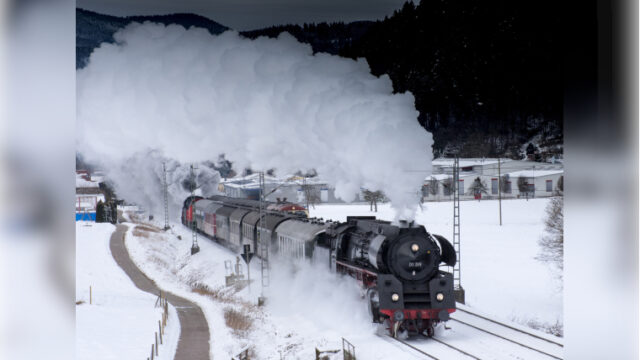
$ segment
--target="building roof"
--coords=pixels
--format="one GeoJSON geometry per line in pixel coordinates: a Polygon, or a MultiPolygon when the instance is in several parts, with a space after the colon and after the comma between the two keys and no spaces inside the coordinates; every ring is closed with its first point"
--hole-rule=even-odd
{"type": "Polygon", "coordinates": [[[76,188],[97,188],[99,187],[99,183],[95,181],[89,180],[88,181],[89,176],[87,174],[76,172],[76,188]]]}
{"type": "Polygon", "coordinates": [[[564,170],[561,169],[557,170],[538,170],[530,169],[528,170],[524,170],[508,173],[509,177],[513,178],[518,177],[523,177],[534,178],[548,176],[552,175],[563,174],[564,170]]]}
{"type": "MultiPolygon", "coordinates": [[[[497,158],[466,158],[464,159],[459,159],[459,166],[462,167],[478,166],[495,164],[499,163],[497,158]]],[[[439,158],[432,161],[432,165],[436,166],[447,167],[452,167],[454,163],[454,158],[439,158]]],[[[503,163],[510,161],[509,159],[499,159],[503,163]]]]}
{"type": "Polygon", "coordinates": [[[76,194],[83,195],[98,195],[98,194],[102,195],[103,191],[99,188],[95,187],[76,187],[76,194]]]}
{"type": "Polygon", "coordinates": [[[450,178],[452,179],[452,175],[450,174],[434,174],[427,176],[425,179],[425,181],[430,181],[432,178],[437,180],[440,181],[450,178]]]}
{"type": "MultiPolygon", "coordinates": [[[[276,186],[283,185],[294,185],[301,186],[304,182],[308,185],[326,185],[327,182],[316,177],[303,179],[302,177],[292,175],[280,179],[275,177],[265,175],[265,185],[272,185],[276,186]]],[[[258,174],[252,174],[247,176],[230,178],[221,181],[221,185],[233,188],[248,189],[255,189],[259,188],[259,179],[258,174]]]]}

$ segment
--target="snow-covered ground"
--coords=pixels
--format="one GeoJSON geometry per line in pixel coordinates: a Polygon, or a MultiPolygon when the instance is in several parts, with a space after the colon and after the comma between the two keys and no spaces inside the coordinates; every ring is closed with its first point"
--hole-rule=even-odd
{"type": "MultiPolygon", "coordinates": [[[[525,324],[529,322],[553,325],[557,322],[562,323],[562,284],[550,266],[535,259],[540,250],[538,242],[544,231],[545,208],[549,199],[531,199],[527,200],[502,200],[502,215],[503,225],[499,227],[499,209],[497,200],[467,201],[460,202],[461,232],[461,273],[462,285],[466,293],[466,304],[472,307],[497,317],[525,324]]],[[[416,217],[416,222],[425,226],[427,231],[444,236],[451,241],[452,235],[453,208],[451,202],[426,202],[416,217]]],[[[310,216],[343,221],[349,215],[375,215],[382,219],[393,220],[395,213],[387,204],[378,205],[378,213],[369,212],[369,205],[321,205],[311,209],[310,216]]]]}
{"type": "MultiPolygon", "coordinates": [[[[237,355],[248,346],[251,350],[252,359],[302,359],[315,358],[315,348],[322,350],[338,350],[342,348],[342,336],[357,345],[356,354],[365,359],[395,359],[400,352],[403,359],[420,359],[419,354],[406,352],[401,345],[382,341],[376,334],[377,328],[371,324],[366,306],[360,296],[360,291],[356,283],[350,278],[337,278],[321,264],[314,265],[303,263],[295,265],[272,263],[271,285],[265,294],[269,297],[265,307],[258,307],[257,302],[261,293],[259,260],[252,261],[251,274],[252,286],[243,288],[225,287],[225,260],[236,262],[236,254],[205,238],[199,237],[200,252],[191,257],[191,232],[179,224],[173,224],[173,234],[152,232],[135,232],[140,236],[135,236],[132,230],[127,233],[126,243],[133,260],[148,276],[165,289],[195,302],[203,309],[210,329],[211,358],[229,358],[237,355]],[[233,310],[241,314],[240,320],[230,325],[240,329],[234,332],[225,321],[225,314],[233,310]],[[242,329],[245,322],[249,328],[242,329]]],[[[330,354],[330,359],[342,359],[342,353],[330,354]]],[[[241,262],[245,274],[246,266],[241,262]]]]}
{"type": "MultiPolygon", "coordinates": [[[[157,297],[138,289],[114,260],[110,252],[109,241],[116,226],[106,223],[76,222],[76,312],[76,359],[144,359],[150,356],[151,345],[155,340],[154,333],[158,331],[158,322],[162,317],[162,309],[154,306],[157,297]],[[90,285],[92,290],[90,305],[90,285]]],[[[169,317],[157,359],[173,359],[180,331],[179,322],[175,308],[169,305],[169,317]]]]}
{"type": "MultiPolygon", "coordinates": [[[[341,350],[341,338],[345,338],[355,345],[358,357],[366,359],[419,358],[417,354],[397,344],[386,341],[376,335],[376,327],[371,324],[365,303],[355,282],[349,278],[341,278],[327,271],[325,264],[285,264],[272,260],[271,286],[266,290],[267,306],[257,307],[257,300],[261,293],[259,259],[251,263],[252,287],[239,289],[224,286],[225,260],[236,263],[236,254],[199,235],[200,253],[190,256],[191,232],[175,222],[170,233],[150,231],[128,231],[126,243],[132,258],[145,273],[162,287],[199,304],[203,309],[210,328],[212,358],[235,356],[248,345],[256,359],[293,359],[314,358],[316,347],[322,350],[341,350]],[[229,320],[234,311],[241,314],[233,321],[225,321],[225,312],[229,320]]],[[[544,210],[548,200],[512,200],[503,202],[503,227],[498,226],[498,210],[496,201],[461,202],[462,232],[462,283],[466,290],[467,305],[500,318],[526,323],[531,320],[551,324],[562,319],[561,285],[547,266],[533,259],[539,252],[537,241],[543,231],[544,210]]],[[[417,221],[425,225],[429,231],[451,237],[451,203],[427,203],[417,217],[417,221]]],[[[342,220],[348,215],[371,215],[368,205],[323,205],[311,210],[311,216],[342,220]]],[[[382,219],[392,219],[395,213],[386,205],[381,205],[378,214],[382,219]]],[[[454,329],[448,337],[458,334],[467,335],[460,329],[454,329]]],[[[339,353],[330,356],[335,359],[343,357],[339,353]]],[[[443,333],[444,329],[438,328],[436,333],[443,333]]],[[[246,266],[241,262],[245,275],[246,266]]]]}

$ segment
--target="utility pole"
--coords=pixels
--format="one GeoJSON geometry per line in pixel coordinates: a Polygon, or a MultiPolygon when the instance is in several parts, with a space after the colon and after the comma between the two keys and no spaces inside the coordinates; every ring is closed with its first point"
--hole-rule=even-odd
{"type": "Polygon", "coordinates": [[[460,204],[459,159],[457,155],[454,159],[453,176],[453,198],[454,196],[453,205],[453,245],[456,253],[457,261],[453,268],[454,292],[455,301],[465,304],[465,292],[461,284],[461,265],[460,242],[460,204]]]}
{"type": "MultiPolygon", "coordinates": [[[[191,255],[194,255],[200,251],[197,239],[197,230],[195,216],[196,210],[194,205],[192,208],[192,240],[191,255]]],[[[192,203],[193,205],[193,200],[195,195],[196,183],[196,179],[194,170],[196,170],[192,164],[190,167],[190,172],[193,182],[191,190],[192,203]]]]}
{"type": "Polygon", "coordinates": [[[257,232],[261,261],[261,295],[259,299],[259,304],[263,304],[265,300],[265,290],[269,285],[270,276],[269,275],[269,245],[270,239],[266,236],[263,237],[263,232],[266,227],[265,217],[266,213],[264,207],[264,200],[265,187],[264,172],[259,172],[259,183],[260,189],[259,200],[259,229],[257,232]]]}
{"type": "Polygon", "coordinates": [[[305,197],[306,208],[308,212],[309,210],[309,201],[310,189],[307,188],[306,179],[306,175],[303,175],[303,184],[302,189],[303,187],[303,193],[305,197]]]}
{"type": "Polygon", "coordinates": [[[502,180],[501,175],[501,166],[500,158],[498,158],[498,183],[499,203],[499,223],[501,227],[502,225],[502,220],[501,201],[501,184],[502,180]]]}
{"type": "Polygon", "coordinates": [[[533,187],[533,191],[532,198],[535,198],[535,165],[533,165],[532,168],[532,177],[533,187]]]}
{"type": "Polygon", "coordinates": [[[166,167],[165,162],[162,163],[163,167],[163,180],[164,210],[164,214],[165,224],[164,229],[165,231],[169,229],[170,228],[169,224],[169,220],[168,193],[168,187],[166,173],[166,167]]]}

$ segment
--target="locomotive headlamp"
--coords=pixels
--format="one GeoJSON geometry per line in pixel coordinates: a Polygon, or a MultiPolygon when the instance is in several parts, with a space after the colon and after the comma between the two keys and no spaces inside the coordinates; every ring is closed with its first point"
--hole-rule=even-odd
{"type": "Polygon", "coordinates": [[[393,293],[391,296],[391,300],[394,302],[397,302],[399,299],[399,295],[397,293],[393,293]]]}
{"type": "Polygon", "coordinates": [[[418,244],[414,244],[416,243],[412,244],[411,249],[414,253],[417,252],[418,252],[419,248],[418,244]]]}
{"type": "Polygon", "coordinates": [[[437,293],[436,296],[437,301],[441,301],[440,302],[444,300],[444,294],[442,293],[437,293]]]}

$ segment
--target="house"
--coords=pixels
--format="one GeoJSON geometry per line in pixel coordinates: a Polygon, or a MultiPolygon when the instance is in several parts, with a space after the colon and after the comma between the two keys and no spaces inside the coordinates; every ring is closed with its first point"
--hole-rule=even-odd
{"type": "Polygon", "coordinates": [[[96,221],[96,211],[98,202],[101,201],[104,203],[106,199],[103,191],[99,186],[99,182],[91,178],[91,176],[87,170],[78,170],[76,173],[76,197],[75,201],[76,207],[76,221],[96,221]]]}
{"type": "Polygon", "coordinates": [[[562,190],[558,184],[563,176],[563,170],[555,170],[531,169],[517,171],[506,174],[512,183],[516,184],[513,190],[518,192],[517,197],[538,197],[551,196],[555,195],[562,190]],[[519,186],[520,182],[524,185],[519,186]]]}
{"type": "MultiPolygon", "coordinates": [[[[478,195],[482,198],[497,198],[499,189],[503,198],[552,196],[557,194],[559,181],[563,174],[563,166],[562,162],[545,163],[522,160],[499,159],[489,158],[470,158],[468,159],[459,159],[459,180],[458,185],[461,199],[475,199],[477,195],[473,190],[473,185],[477,178],[486,187],[486,192],[478,195]],[[520,192],[517,183],[520,177],[527,181],[529,191],[520,192]]],[[[426,177],[423,184],[422,201],[436,201],[451,200],[452,194],[448,184],[452,181],[453,175],[454,159],[445,158],[432,160],[432,175],[426,177]],[[439,187],[435,192],[434,187],[439,187]]]]}
{"type": "MultiPolygon", "coordinates": [[[[307,196],[314,198],[316,203],[337,202],[342,201],[336,198],[334,188],[330,186],[327,182],[316,177],[306,178],[294,175],[281,178],[265,175],[264,182],[265,200],[274,202],[285,199],[292,202],[305,203],[307,196]]],[[[230,197],[258,200],[260,196],[259,174],[258,173],[242,177],[238,177],[222,180],[218,187],[219,191],[230,197]]]]}

